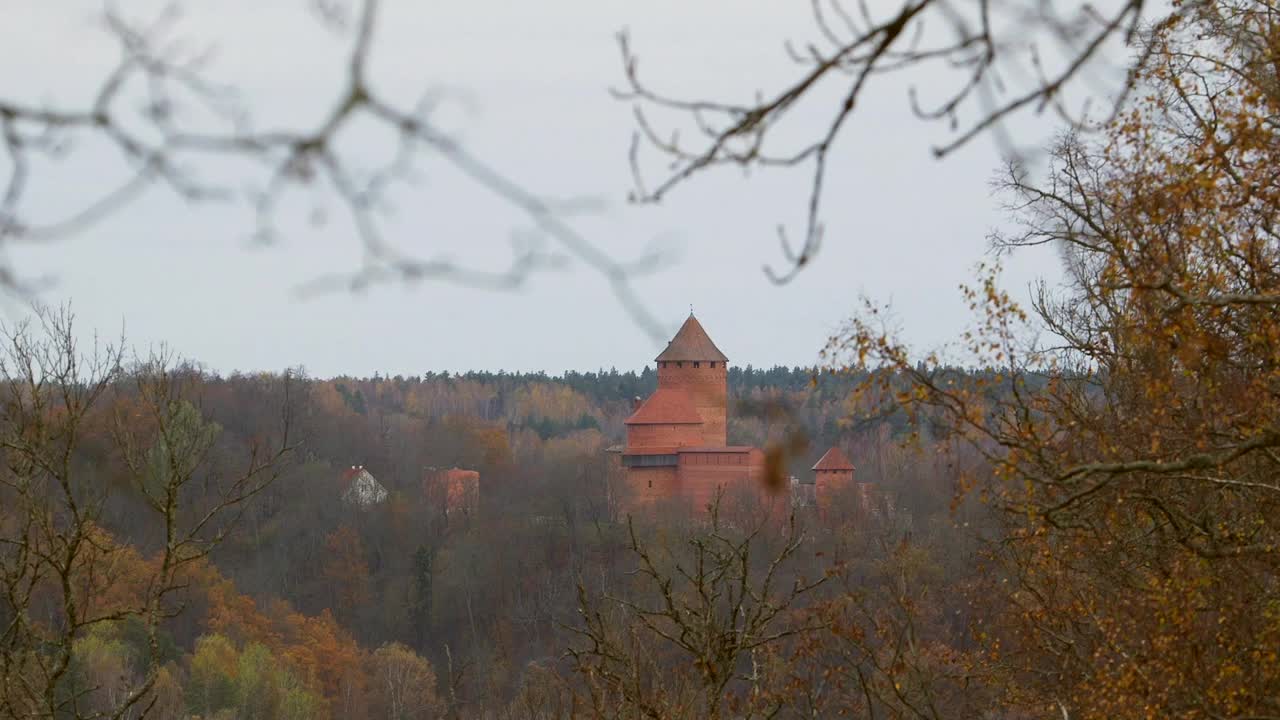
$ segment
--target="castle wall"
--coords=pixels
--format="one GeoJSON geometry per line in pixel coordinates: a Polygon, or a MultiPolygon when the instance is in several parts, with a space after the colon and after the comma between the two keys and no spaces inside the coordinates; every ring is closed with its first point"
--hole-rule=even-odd
{"type": "Polygon", "coordinates": [[[627,448],[690,446],[703,444],[703,436],[699,425],[691,424],[640,424],[627,426],[627,448]]]}
{"type": "Polygon", "coordinates": [[[681,495],[681,484],[677,466],[667,466],[663,467],[638,467],[628,468],[626,472],[627,483],[627,497],[621,502],[625,511],[632,512],[666,501],[677,498],[681,495]]]}
{"type": "Polygon", "coordinates": [[[660,388],[669,388],[683,391],[689,395],[703,423],[701,429],[702,440],[698,444],[723,448],[727,443],[727,363],[717,362],[713,368],[711,362],[701,360],[696,368],[692,361],[658,363],[658,384],[660,388]]]}
{"type": "Polygon", "coordinates": [[[724,488],[726,496],[754,492],[759,489],[763,473],[763,453],[756,448],[743,452],[682,452],[679,456],[679,476],[681,489],[695,510],[702,510],[714,501],[717,488],[724,488]]]}
{"type": "Polygon", "coordinates": [[[815,498],[820,516],[824,518],[833,518],[850,516],[860,511],[859,493],[855,489],[852,470],[818,470],[815,479],[815,498]]]}

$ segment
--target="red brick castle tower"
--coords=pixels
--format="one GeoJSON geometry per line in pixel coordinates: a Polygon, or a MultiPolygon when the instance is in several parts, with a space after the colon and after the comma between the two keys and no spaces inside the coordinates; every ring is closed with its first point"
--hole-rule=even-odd
{"type": "Polygon", "coordinates": [[[762,475],[764,454],[759,448],[727,445],[727,358],[715,345],[692,313],[657,359],[658,387],[626,420],[627,440],[620,453],[628,492],[627,510],[653,503],[675,501],[699,511],[713,500],[717,489],[732,490],[754,487],[762,475]]]}
{"type": "Polygon", "coordinates": [[[719,447],[727,445],[727,370],[728,358],[718,349],[694,316],[691,314],[663,352],[657,357],[659,390],[679,390],[689,397],[701,421],[702,445],[719,447]]]}

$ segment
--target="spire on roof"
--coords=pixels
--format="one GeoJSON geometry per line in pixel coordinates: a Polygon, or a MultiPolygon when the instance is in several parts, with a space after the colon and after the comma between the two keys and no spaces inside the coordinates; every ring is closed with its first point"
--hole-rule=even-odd
{"type": "Polygon", "coordinates": [[[691,314],[664,350],[655,360],[660,361],[711,361],[728,362],[728,358],[718,349],[692,313],[691,306],[691,314]]]}

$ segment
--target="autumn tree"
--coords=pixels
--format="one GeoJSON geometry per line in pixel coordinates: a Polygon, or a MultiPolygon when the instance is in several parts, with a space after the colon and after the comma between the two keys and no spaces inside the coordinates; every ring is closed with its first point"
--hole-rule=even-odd
{"type": "Polygon", "coordinates": [[[246,502],[270,482],[289,450],[287,408],[279,435],[258,445],[234,470],[208,462],[214,431],[187,400],[191,374],[160,355],[126,369],[120,347],[99,346],[87,352],[78,345],[70,310],[41,310],[33,321],[6,330],[0,352],[0,492],[7,511],[0,517],[0,617],[0,712],[8,717],[118,717],[142,713],[161,700],[155,691],[165,672],[161,624],[182,611],[183,572],[203,559],[220,542],[246,502]],[[79,450],[90,435],[111,437],[127,471],[128,490],[145,508],[136,521],[158,537],[156,557],[140,562],[134,549],[117,542],[101,525],[102,509],[113,488],[99,468],[86,464],[79,450]],[[130,671],[102,686],[72,682],[78,647],[83,667],[103,666],[111,657],[110,630],[137,622],[145,639],[130,671]],[[124,407],[136,422],[119,425],[108,408],[124,407]],[[129,403],[114,404],[119,395],[128,395],[129,403]]]}
{"type": "Polygon", "coordinates": [[[1001,689],[1008,683],[978,645],[967,640],[973,624],[981,626],[981,616],[973,618],[965,606],[974,573],[946,568],[944,562],[954,554],[972,555],[967,548],[949,548],[958,541],[953,530],[924,537],[886,533],[866,534],[853,544],[838,535],[823,536],[821,545],[832,559],[827,571],[830,577],[822,597],[797,612],[802,619],[823,629],[770,646],[757,660],[761,676],[767,679],[753,705],[782,718],[840,717],[924,720],[998,716],[1006,710],[1001,689]]]}
{"type": "Polygon", "coordinates": [[[919,362],[905,346],[882,333],[873,312],[855,320],[830,348],[848,362],[879,367],[881,382],[869,388],[911,410],[919,421],[940,422],[987,457],[991,474],[970,479],[1001,513],[1003,524],[987,598],[1005,608],[990,648],[1013,672],[1007,703],[1067,717],[1268,717],[1280,712],[1275,579],[1280,571],[1279,395],[1280,303],[1276,125],[1280,99],[1275,68],[1280,28],[1268,4],[1245,0],[1183,6],[1187,12],[1144,35],[1138,98],[1097,137],[1068,134],[1053,148],[1051,170],[1043,180],[1015,162],[1002,182],[1022,229],[995,238],[1002,251],[1047,244],[1057,246],[1067,270],[1066,288],[1042,287],[1028,310],[1021,307],[988,275],[967,295],[980,320],[965,340],[970,357],[999,370],[987,382],[972,382],[919,362]],[[890,377],[910,381],[893,389],[890,377]]]}
{"type": "Polygon", "coordinates": [[[808,577],[795,573],[792,561],[804,542],[804,534],[793,518],[782,537],[772,538],[759,526],[747,532],[721,523],[718,498],[711,510],[709,526],[664,544],[641,536],[629,522],[629,548],[635,562],[636,587],[607,590],[595,597],[579,584],[580,625],[573,630],[579,638],[567,651],[582,682],[585,708],[595,717],[702,718],[769,716],[777,711],[757,705],[765,678],[758,671],[757,658],[786,639],[818,630],[820,626],[790,617],[803,599],[827,580],[824,574],[808,577]]]}
{"type": "Polygon", "coordinates": [[[249,720],[301,720],[325,715],[322,700],[301,682],[290,668],[281,665],[272,651],[261,643],[251,642],[239,650],[226,636],[208,635],[198,639],[191,663],[188,685],[188,710],[195,715],[205,717],[234,717],[249,720]]]}
{"type": "Polygon", "coordinates": [[[391,643],[374,650],[369,660],[371,718],[392,720],[425,720],[444,716],[445,707],[437,692],[435,674],[430,664],[407,647],[397,643],[391,643]]]}
{"type": "Polygon", "coordinates": [[[355,611],[365,605],[370,597],[369,570],[360,536],[354,529],[344,524],[326,537],[325,548],[327,556],[324,566],[324,575],[333,589],[334,606],[340,617],[350,621],[355,611]]]}
{"type": "Polygon", "coordinates": [[[190,663],[187,685],[188,708],[195,714],[202,715],[212,714],[220,709],[233,706],[236,692],[235,685],[237,671],[238,653],[231,641],[222,635],[205,635],[197,640],[190,663]]]}
{"type": "MultiPolygon", "coordinates": [[[[147,667],[146,645],[131,645],[122,634],[123,624],[111,625],[96,625],[89,633],[75,642],[70,684],[74,687],[72,693],[84,692],[81,710],[88,714],[113,715],[130,693],[139,683],[139,671],[145,672],[147,667]]],[[[183,709],[183,689],[174,676],[177,671],[177,666],[167,662],[158,672],[149,695],[143,702],[125,712],[121,717],[131,719],[144,717],[177,719],[183,709]]]]}

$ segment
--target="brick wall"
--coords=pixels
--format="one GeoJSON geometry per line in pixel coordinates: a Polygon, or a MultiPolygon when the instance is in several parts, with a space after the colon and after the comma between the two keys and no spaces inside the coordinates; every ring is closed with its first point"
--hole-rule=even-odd
{"type": "Polygon", "coordinates": [[[820,470],[816,472],[815,487],[815,498],[820,517],[831,518],[850,516],[860,511],[858,499],[859,494],[855,489],[852,470],[820,470]]]}
{"type": "Polygon", "coordinates": [[[702,361],[697,368],[690,360],[680,363],[672,362],[658,363],[658,387],[682,390],[688,394],[703,422],[701,430],[702,440],[697,444],[721,447],[727,445],[727,369],[725,363],[717,362],[713,369],[710,362],[702,361]]]}
{"type": "Polygon", "coordinates": [[[762,451],[753,448],[747,452],[734,453],[718,452],[684,452],[679,455],[679,474],[681,491],[695,509],[700,511],[713,502],[717,487],[723,487],[730,494],[744,488],[750,490],[759,487],[763,472],[764,456],[762,451]]]}
{"type": "Polygon", "coordinates": [[[676,466],[659,467],[629,468],[626,472],[626,496],[620,500],[624,512],[637,512],[662,501],[680,497],[680,480],[676,466]]]}
{"type": "Polygon", "coordinates": [[[627,447],[669,447],[699,445],[703,443],[703,438],[700,426],[693,424],[627,425],[627,447]]]}

